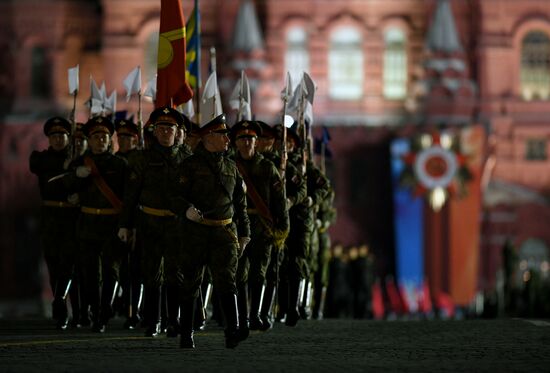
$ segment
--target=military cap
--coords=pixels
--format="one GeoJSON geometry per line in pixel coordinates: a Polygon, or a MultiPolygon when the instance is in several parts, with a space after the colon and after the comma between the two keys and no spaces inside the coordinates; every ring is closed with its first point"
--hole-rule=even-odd
{"type": "Polygon", "coordinates": [[[259,135],[260,137],[269,138],[278,138],[279,134],[275,127],[270,126],[270,125],[265,122],[261,121],[256,121],[259,126],[260,126],[261,130],[261,134],[259,135]]]}
{"type": "Polygon", "coordinates": [[[183,117],[180,112],[172,108],[168,107],[162,107],[154,110],[151,114],[149,119],[152,124],[155,125],[159,124],[171,126],[184,126],[184,121],[183,117]]]}
{"type": "Polygon", "coordinates": [[[60,117],[52,117],[45,122],[43,130],[45,135],[48,136],[59,133],[64,133],[68,135],[71,133],[71,123],[67,119],[60,117]]]}
{"type": "Polygon", "coordinates": [[[125,119],[116,119],[114,125],[118,136],[138,136],[139,132],[139,130],[137,126],[133,121],[125,119]]]}
{"type": "Polygon", "coordinates": [[[231,137],[235,140],[240,138],[249,137],[258,137],[262,132],[261,128],[256,121],[246,120],[241,120],[234,125],[231,129],[231,137]]]}
{"type": "Polygon", "coordinates": [[[95,133],[100,132],[108,133],[109,135],[113,135],[114,131],[114,126],[111,120],[105,117],[101,116],[97,116],[88,120],[83,127],[83,131],[86,136],[89,137],[95,133]]]}
{"type": "Polygon", "coordinates": [[[75,126],[75,130],[74,137],[77,138],[85,138],[85,136],[83,130],[84,123],[80,122],[77,122],[75,126]]]}
{"type": "Polygon", "coordinates": [[[199,131],[199,135],[202,136],[209,134],[211,132],[228,134],[230,131],[226,124],[226,118],[225,114],[221,114],[205,124],[201,127],[199,131]]]}

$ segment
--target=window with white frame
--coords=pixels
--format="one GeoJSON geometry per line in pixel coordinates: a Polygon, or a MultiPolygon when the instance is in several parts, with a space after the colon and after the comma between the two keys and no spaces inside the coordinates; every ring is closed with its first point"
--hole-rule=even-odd
{"type": "Polygon", "coordinates": [[[521,83],[521,94],[524,100],[548,100],[550,97],[550,39],[547,34],[541,31],[532,31],[527,34],[522,41],[520,77],[521,83]]]}
{"type": "Polygon", "coordinates": [[[529,138],[526,142],[526,146],[525,159],[531,161],[538,161],[547,159],[547,140],[544,138],[529,138]]]}
{"type": "Polygon", "coordinates": [[[290,72],[292,86],[296,87],[302,77],[303,72],[309,72],[309,56],[307,42],[307,33],[303,27],[294,27],[289,29],[286,36],[286,44],[285,63],[286,71],[290,72]]]}
{"type": "Polygon", "coordinates": [[[407,90],[407,59],[405,33],[401,29],[395,28],[390,28],[384,33],[385,44],[384,59],[383,82],[383,89],[384,97],[391,100],[401,100],[406,98],[407,90]]]}
{"type": "Polygon", "coordinates": [[[363,94],[364,68],[364,59],[362,47],[362,39],[361,35],[355,28],[349,27],[336,29],[330,37],[329,61],[329,92],[331,98],[339,100],[355,100],[361,98],[363,94]]]}

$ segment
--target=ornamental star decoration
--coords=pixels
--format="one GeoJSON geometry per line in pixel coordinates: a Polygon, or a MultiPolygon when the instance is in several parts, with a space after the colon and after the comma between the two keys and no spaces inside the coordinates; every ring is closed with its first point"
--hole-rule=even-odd
{"type": "Polygon", "coordinates": [[[472,178],[472,173],[467,163],[467,156],[461,152],[460,144],[456,136],[434,132],[430,134],[424,134],[417,136],[411,140],[411,151],[402,155],[405,166],[400,176],[400,184],[405,187],[411,188],[415,196],[424,196],[435,211],[440,210],[450,196],[464,197],[467,193],[466,185],[472,178]]]}

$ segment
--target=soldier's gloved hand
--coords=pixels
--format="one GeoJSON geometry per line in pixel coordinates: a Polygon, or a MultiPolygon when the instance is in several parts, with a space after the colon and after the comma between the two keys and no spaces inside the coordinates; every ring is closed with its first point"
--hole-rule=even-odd
{"type": "Polygon", "coordinates": [[[311,207],[313,204],[313,199],[309,196],[308,196],[305,201],[305,203],[307,207],[311,207]]]}
{"type": "Polygon", "coordinates": [[[322,227],[323,226],[323,222],[319,219],[316,219],[316,228],[318,229],[322,227]]]}
{"type": "Polygon", "coordinates": [[[78,193],[73,193],[75,194],[72,194],[67,197],[67,201],[72,204],[77,205],[79,202],[79,197],[78,193]]]}
{"type": "Polygon", "coordinates": [[[292,200],[289,196],[286,200],[286,204],[288,210],[289,209],[294,205],[293,198],[292,200]]]}
{"type": "Polygon", "coordinates": [[[194,222],[198,222],[202,221],[203,217],[201,212],[197,209],[194,207],[189,207],[186,211],[186,218],[194,222]]]}
{"type": "Polygon", "coordinates": [[[129,232],[130,231],[126,228],[119,228],[118,234],[117,234],[119,239],[123,242],[128,242],[129,232]]]}
{"type": "Polygon", "coordinates": [[[76,169],[76,176],[80,178],[84,178],[88,177],[91,173],[91,169],[89,167],[85,166],[78,166],[76,169]]]}
{"type": "Polygon", "coordinates": [[[241,256],[249,242],[250,242],[251,238],[249,237],[240,237],[239,239],[239,243],[240,255],[238,256],[241,256]]]}

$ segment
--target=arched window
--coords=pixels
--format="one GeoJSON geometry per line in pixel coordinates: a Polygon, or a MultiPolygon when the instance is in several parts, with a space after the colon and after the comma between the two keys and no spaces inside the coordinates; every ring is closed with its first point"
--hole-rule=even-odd
{"type": "Polygon", "coordinates": [[[158,48],[159,32],[152,32],[147,39],[145,47],[144,62],[144,68],[143,72],[147,81],[153,78],[157,72],[157,62],[158,48]]]}
{"type": "Polygon", "coordinates": [[[285,61],[286,71],[290,72],[292,84],[293,87],[296,87],[302,77],[302,72],[309,72],[309,58],[307,42],[307,34],[303,27],[293,27],[287,32],[286,41],[286,48],[285,61]]]}
{"type": "Polygon", "coordinates": [[[30,86],[31,97],[36,98],[46,98],[50,96],[50,78],[51,74],[50,70],[50,66],[47,59],[45,47],[33,47],[31,51],[31,88],[30,86]]]}
{"type": "Polygon", "coordinates": [[[361,98],[363,94],[363,56],[361,36],[357,30],[350,27],[341,28],[332,33],[330,39],[329,62],[329,90],[331,98],[342,100],[353,100],[361,98]]]}
{"type": "Polygon", "coordinates": [[[383,87],[384,97],[388,99],[395,100],[405,99],[407,91],[407,59],[405,33],[401,30],[396,28],[391,28],[386,31],[384,36],[385,42],[383,81],[383,87]]]}
{"type": "Polygon", "coordinates": [[[526,100],[547,100],[550,96],[550,39],[546,33],[539,31],[532,31],[527,34],[522,42],[520,79],[521,77],[521,95],[526,100]]]}

